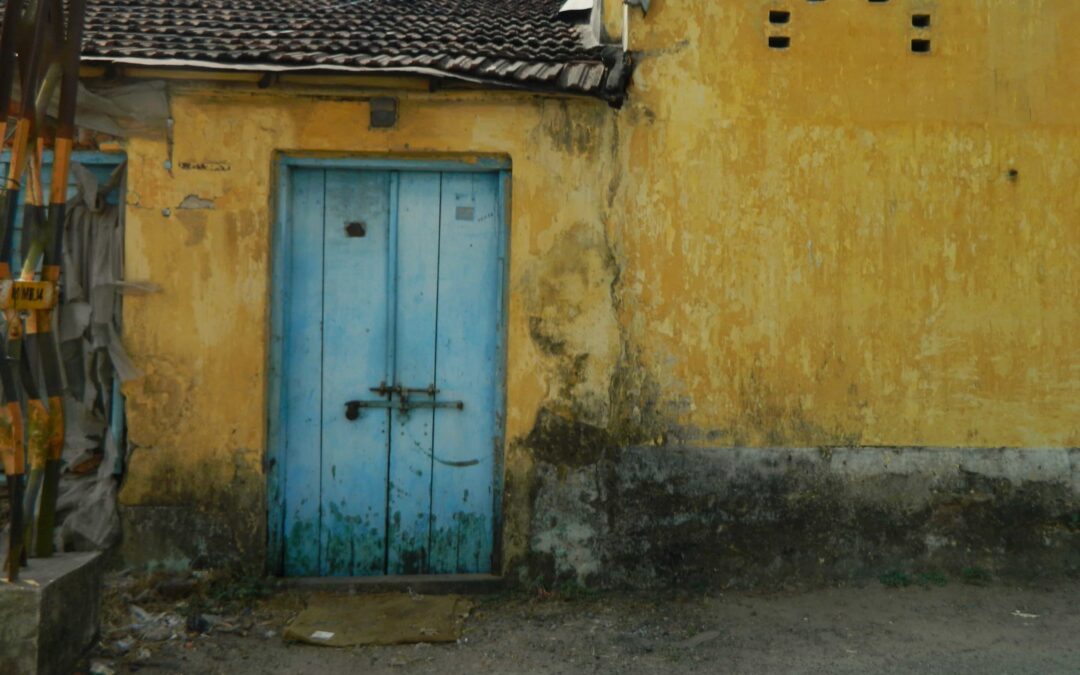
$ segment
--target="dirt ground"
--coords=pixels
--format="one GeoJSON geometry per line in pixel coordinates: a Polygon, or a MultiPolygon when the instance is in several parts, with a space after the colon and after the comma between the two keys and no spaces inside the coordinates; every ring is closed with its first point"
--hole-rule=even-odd
{"type": "Polygon", "coordinates": [[[942,579],[896,588],[879,583],[798,593],[691,593],[684,591],[603,594],[530,592],[479,598],[457,644],[340,648],[286,644],[281,637],[284,626],[305,606],[305,593],[182,580],[114,580],[110,582],[102,643],[80,672],[161,674],[436,673],[440,675],[544,673],[1080,673],[1080,583],[1069,581],[1049,586],[1020,588],[999,583],[976,585],[942,579]],[[157,629],[133,628],[133,603],[139,617],[158,617],[157,629]]]}

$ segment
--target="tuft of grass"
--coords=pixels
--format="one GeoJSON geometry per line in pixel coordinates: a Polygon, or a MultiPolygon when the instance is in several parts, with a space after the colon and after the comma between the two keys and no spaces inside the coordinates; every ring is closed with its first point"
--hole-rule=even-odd
{"type": "Polygon", "coordinates": [[[913,579],[911,575],[901,570],[892,570],[879,576],[879,581],[885,586],[891,588],[897,588],[908,587],[913,583],[913,579]]]}
{"type": "Polygon", "coordinates": [[[964,583],[971,585],[986,586],[993,580],[990,572],[983,568],[976,566],[966,567],[961,570],[961,576],[964,583]]]}
{"type": "Polygon", "coordinates": [[[917,575],[916,580],[919,585],[925,588],[929,588],[931,586],[942,587],[946,585],[949,579],[943,573],[936,571],[929,571],[917,575]]]}
{"type": "Polygon", "coordinates": [[[207,590],[207,597],[218,603],[245,603],[266,598],[272,594],[272,587],[265,578],[254,576],[228,575],[212,579],[207,590]]]}

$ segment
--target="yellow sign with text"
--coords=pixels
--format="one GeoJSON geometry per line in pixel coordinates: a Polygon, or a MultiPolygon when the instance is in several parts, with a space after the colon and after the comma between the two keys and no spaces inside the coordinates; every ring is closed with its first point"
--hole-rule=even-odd
{"type": "Polygon", "coordinates": [[[19,311],[40,310],[52,309],[57,305],[58,295],[57,285],[50,281],[16,281],[6,280],[0,282],[0,307],[19,311]]]}

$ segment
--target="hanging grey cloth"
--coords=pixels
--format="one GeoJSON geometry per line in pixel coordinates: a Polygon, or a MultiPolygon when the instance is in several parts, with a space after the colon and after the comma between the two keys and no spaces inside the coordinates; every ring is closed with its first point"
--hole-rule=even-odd
{"type": "Polygon", "coordinates": [[[68,202],[63,245],[63,296],[58,334],[65,381],[65,430],[64,467],[57,506],[57,549],[62,550],[90,550],[107,548],[117,541],[121,530],[116,503],[118,481],[124,465],[122,417],[117,410],[119,382],[139,375],[120,342],[120,288],[123,278],[123,204],[109,204],[108,194],[119,191],[122,196],[125,165],[120,165],[103,185],[89,171],[77,163],[71,166],[78,190],[75,197],[68,202]]]}

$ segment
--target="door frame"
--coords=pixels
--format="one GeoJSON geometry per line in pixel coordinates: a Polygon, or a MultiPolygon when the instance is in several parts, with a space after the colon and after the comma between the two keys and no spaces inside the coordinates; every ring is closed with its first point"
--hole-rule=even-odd
{"type": "Polygon", "coordinates": [[[295,169],[340,169],[424,172],[477,172],[498,174],[499,226],[499,248],[502,256],[497,283],[499,321],[495,377],[496,389],[496,441],[493,459],[493,477],[492,574],[501,575],[502,559],[502,503],[504,480],[505,426],[507,363],[508,282],[510,255],[511,163],[508,157],[474,155],[432,158],[377,155],[323,156],[312,154],[278,152],[273,161],[275,195],[272,195],[273,225],[270,243],[270,303],[267,360],[267,444],[264,461],[267,495],[267,571],[274,576],[283,575],[285,547],[284,534],[285,505],[283,499],[287,477],[284,425],[286,420],[283,409],[285,384],[282,374],[282,357],[288,351],[284,317],[289,299],[288,259],[291,242],[289,221],[291,182],[295,169]]]}

